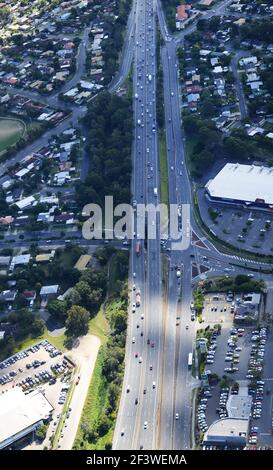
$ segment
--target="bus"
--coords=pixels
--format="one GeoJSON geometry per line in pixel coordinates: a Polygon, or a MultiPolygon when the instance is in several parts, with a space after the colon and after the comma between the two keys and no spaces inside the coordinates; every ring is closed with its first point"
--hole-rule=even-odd
{"type": "Polygon", "coordinates": [[[188,367],[191,368],[193,359],[193,354],[191,353],[189,353],[188,358],[188,367]]]}

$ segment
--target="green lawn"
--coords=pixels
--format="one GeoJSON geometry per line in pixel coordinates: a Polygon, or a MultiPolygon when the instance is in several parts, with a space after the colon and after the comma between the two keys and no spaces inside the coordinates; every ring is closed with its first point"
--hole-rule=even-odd
{"type": "Polygon", "coordinates": [[[6,151],[10,147],[16,144],[24,134],[26,125],[22,121],[14,119],[10,119],[0,118],[0,154],[6,151]]]}
{"type": "Polygon", "coordinates": [[[165,132],[160,130],[159,135],[159,144],[160,166],[161,188],[161,203],[168,205],[169,201],[168,188],[168,172],[166,144],[165,132]]]}
{"type": "Polygon", "coordinates": [[[107,335],[109,331],[109,326],[104,314],[103,309],[103,307],[101,307],[98,313],[94,318],[90,320],[89,325],[89,333],[94,335],[100,338],[100,339],[103,345],[107,339],[107,335]]]}

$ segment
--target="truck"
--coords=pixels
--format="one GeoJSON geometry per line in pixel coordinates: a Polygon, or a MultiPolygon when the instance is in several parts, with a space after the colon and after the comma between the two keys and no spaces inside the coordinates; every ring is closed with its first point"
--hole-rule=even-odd
{"type": "Polygon", "coordinates": [[[157,187],[154,187],[154,195],[156,198],[158,194],[157,187]]]}
{"type": "Polygon", "coordinates": [[[188,368],[191,368],[192,366],[193,359],[193,355],[194,354],[190,353],[188,355],[188,368]]]}
{"type": "Polygon", "coordinates": [[[140,256],[141,252],[141,243],[138,241],[135,246],[135,252],[137,256],[140,256]]]}
{"type": "Polygon", "coordinates": [[[149,82],[151,82],[152,78],[152,76],[153,75],[149,74],[148,77],[149,82]]]}
{"type": "Polygon", "coordinates": [[[136,306],[139,307],[141,303],[141,295],[139,289],[136,294],[136,306]]]}

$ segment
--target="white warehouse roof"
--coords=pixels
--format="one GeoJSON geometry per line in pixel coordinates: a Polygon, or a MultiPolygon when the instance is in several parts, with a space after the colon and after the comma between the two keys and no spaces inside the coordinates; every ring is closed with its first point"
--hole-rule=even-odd
{"type": "Polygon", "coordinates": [[[210,196],[214,198],[218,198],[243,201],[248,202],[254,202],[258,200],[266,204],[273,205],[273,168],[251,165],[246,165],[227,163],[215,177],[206,184],[206,188],[210,196]]]}
{"type": "Polygon", "coordinates": [[[216,437],[214,436],[223,437],[238,437],[244,435],[246,436],[248,431],[248,419],[223,418],[225,419],[219,419],[212,423],[206,432],[204,436],[204,440],[206,440],[210,437],[216,437]]]}
{"type": "Polygon", "coordinates": [[[24,431],[47,418],[53,409],[51,405],[41,392],[36,392],[26,395],[23,392],[18,386],[0,395],[0,449],[10,443],[14,442],[18,436],[20,438],[24,431]]]}

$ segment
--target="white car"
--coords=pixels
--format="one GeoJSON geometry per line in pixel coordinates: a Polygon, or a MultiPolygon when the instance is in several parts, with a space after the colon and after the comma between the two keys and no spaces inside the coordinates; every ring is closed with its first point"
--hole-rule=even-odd
{"type": "Polygon", "coordinates": [[[134,345],[135,341],[135,337],[132,338],[132,342],[134,345]]]}
{"type": "Polygon", "coordinates": [[[142,357],[140,355],[139,359],[139,363],[142,363],[142,357]]]}
{"type": "Polygon", "coordinates": [[[144,423],[144,429],[146,430],[148,426],[148,422],[146,420],[144,423]]]}
{"type": "Polygon", "coordinates": [[[177,412],[175,415],[175,419],[178,420],[179,418],[179,414],[177,412]]]}
{"type": "Polygon", "coordinates": [[[141,314],[141,318],[143,321],[144,317],[144,314],[141,314]]]}

